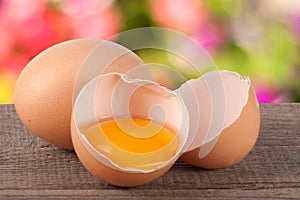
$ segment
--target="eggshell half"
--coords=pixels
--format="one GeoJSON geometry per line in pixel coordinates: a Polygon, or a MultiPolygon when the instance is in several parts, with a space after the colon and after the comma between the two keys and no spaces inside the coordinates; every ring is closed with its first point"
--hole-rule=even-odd
{"type": "MultiPolygon", "coordinates": [[[[211,88],[213,91],[213,85],[208,86],[208,84],[212,84],[214,82],[206,81],[209,75],[204,75],[202,79],[194,80],[188,84],[192,87],[196,94],[196,102],[198,103],[199,107],[198,111],[200,116],[200,120],[190,121],[190,123],[199,123],[195,136],[189,148],[187,148],[187,152],[182,155],[180,159],[192,165],[204,168],[223,168],[234,164],[238,162],[250,152],[255,144],[259,133],[260,121],[260,115],[258,102],[253,88],[249,79],[241,76],[233,72],[219,71],[217,72],[209,72],[212,73],[219,74],[223,83],[225,98],[224,100],[225,110],[220,112],[221,119],[224,115],[224,119],[218,121],[223,121],[223,125],[218,128],[211,127],[213,117],[212,110],[215,109],[216,113],[221,110],[216,110],[218,107],[214,106],[209,100],[211,97],[207,88],[211,88]],[[211,130],[214,130],[212,135],[208,136],[208,134],[211,130]]],[[[176,91],[180,93],[184,95],[183,91],[176,91]]],[[[198,126],[193,124],[193,128],[198,126]]],[[[222,99],[219,100],[221,103],[222,99]]]]}

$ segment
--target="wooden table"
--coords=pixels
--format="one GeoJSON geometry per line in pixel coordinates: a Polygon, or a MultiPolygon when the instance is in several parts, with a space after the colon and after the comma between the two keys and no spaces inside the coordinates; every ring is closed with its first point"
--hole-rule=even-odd
{"type": "Polygon", "coordinates": [[[262,118],[261,131],[257,144],[251,153],[240,163],[226,169],[206,170],[193,167],[178,161],[173,168],[162,177],[146,185],[134,188],[120,188],[109,185],[97,179],[87,172],[81,164],[73,151],[69,151],[58,148],[44,142],[29,132],[18,119],[13,105],[0,105],[0,199],[39,199],[43,198],[56,199],[133,199],[194,199],[198,198],[211,199],[233,199],[237,198],[252,199],[283,199],[287,198],[300,199],[300,104],[260,105],[262,118]]]}

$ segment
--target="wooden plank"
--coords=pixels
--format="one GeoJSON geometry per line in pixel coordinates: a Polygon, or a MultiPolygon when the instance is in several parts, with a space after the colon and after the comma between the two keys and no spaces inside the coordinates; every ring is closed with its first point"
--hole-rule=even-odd
{"type": "Polygon", "coordinates": [[[261,116],[261,130],[259,138],[256,145],[258,146],[262,145],[269,146],[300,146],[300,103],[289,103],[287,104],[265,104],[260,106],[261,116]]]}
{"type": "Polygon", "coordinates": [[[261,105],[262,124],[261,131],[257,144],[251,153],[242,161],[238,164],[225,169],[211,170],[206,170],[193,167],[182,162],[177,162],[173,168],[162,177],[146,185],[128,189],[120,188],[109,185],[95,178],[87,172],[78,160],[74,152],[61,149],[42,141],[30,133],[19,120],[12,105],[0,105],[0,199],[30,199],[51,198],[55,199],[64,198],[76,198],[80,199],[85,198],[94,199],[101,197],[108,199],[131,199],[145,197],[165,197],[175,197],[179,199],[195,199],[192,197],[200,197],[210,199],[228,199],[237,198],[252,199],[263,198],[267,199],[286,198],[299,199],[300,195],[300,104],[281,104],[273,105],[261,105]]]}
{"type": "Polygon", "coordinates": [[[130,188],[132,189],[98,190],[71,190],[73,191],[65,190],[28,190],[24,191],[16,190],[12,190],[0,191],[0,195],[2,198],[2,200],[11,199],[13,200],[18,199],[34,199],[38,200],[43,199],[104,199],[112,200],[111,199],[131,199],[135,200],[136,199],[155,199],[159,200],[168,199],[184,199],[188,200],[201,199],[213,199],[217,200],[222,199],[226,199],[230,200],[235,199],[268,199],[272,200],[277,199],[299,199],[300,188],[282,189],[260,189],[255,191],[251,190],[222,189],[218,190],[212,189],[208,189],[200,190],[196,189],[184,190],[180,189],[176,190],[163,189],[159,190],[139,190],[130,188]]]}
{"type": "MultiPolygon", "coordinates": [[[[271,149],[264,147],[256,147],[256,149],[244,160],[238,164],[229,168],[216,170],[205,170],[193,167],[181,162],[177,162],[173,169],[159,179],[139,188],[155,189],[160,188],[177,189],[179,184],[181,189],[200,188],[205,189],[209,188],[222,189],[238,188],[241,189],[253,189],[265,187],[272,188],[295,186],[300,187],[299,167],[300,165],[299,160],[295,161],[299,155],[300,147],[296,148],[286,147],[278,147],[271,149]]],[[[53,189],[57,188],[64,189],[90,189],[113,188],[113,187],[98,180],[88,173],[82,166],[73,152],[57,149],[50,147],[42,148],[6,148],[0,152],[1,160],[0,177],[3,182],[0,186],[0,189],[53,189]]]]}

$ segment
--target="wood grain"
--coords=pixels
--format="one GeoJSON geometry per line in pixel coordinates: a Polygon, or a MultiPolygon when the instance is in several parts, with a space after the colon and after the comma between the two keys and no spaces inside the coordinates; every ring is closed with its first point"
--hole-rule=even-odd
{"type": "Polygon", "coordinates": [[[300,104],[266,104],[261,106],[261,129],[259,138],[255,147],[249,155],[239,163],[226,169],[206,170],[193,167],[178,161],[173,168],[162,177],[146,185],[134,188],[120,188],[109,185],[95,178],[87,172],[78,160],[74,152],[61,149],[53,146],[41,140],[29,132],[18,119],[13,105],[0,105],[0,199],[39,199],[43,198],[52,199],[143,199],[149,198],[154,199],[233,199],[237,198],[246,199],[300,199],[300,104]]]}

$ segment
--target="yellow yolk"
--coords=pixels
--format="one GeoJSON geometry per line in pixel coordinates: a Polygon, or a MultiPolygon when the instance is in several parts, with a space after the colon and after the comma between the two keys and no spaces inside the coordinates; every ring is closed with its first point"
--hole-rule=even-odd
{"type": "Polygon", "coordinates": [[[174,156],[178,147],[178,139],[176,136],[176,132],[168,128],[150,120],[140,119],[109,119],[100,122],[88,128],[84,135],[92,146],[120,167],[124,169],[128,168],[132,169],[149,170],[156,168],[174,156]]]}

